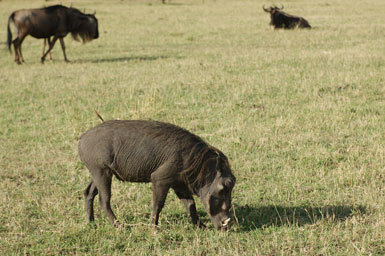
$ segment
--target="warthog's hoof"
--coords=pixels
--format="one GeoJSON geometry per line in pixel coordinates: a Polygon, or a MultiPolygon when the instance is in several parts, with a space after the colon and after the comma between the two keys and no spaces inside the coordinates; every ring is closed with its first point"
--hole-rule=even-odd
{"type": "Polygon", "coordinates": [[[119,221],[117,220],[114,221],[114,226],[115,228],[119,228],[121,225],[119,221]]]}
{"type": "Polygon", "coordinates": [[[196,227],[200,228],[201,229],[206,229],[207,227],[207,226],[199,221],[196,225],[196,227]]]}

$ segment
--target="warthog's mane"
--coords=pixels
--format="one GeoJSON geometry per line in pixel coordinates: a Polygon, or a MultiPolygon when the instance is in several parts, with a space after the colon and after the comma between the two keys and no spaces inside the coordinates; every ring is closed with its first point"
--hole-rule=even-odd
{"type": "Polygon", "coordinates": [[[170,124],[155,121],[150,124],[148,132],[154,138],[161,138],[162,143],[158,143],[157,147],[161,147],[156,150],[162,151],[169,146],[166,143],[178,141],[182,146],[182,151],[188,151],[183,161],[183,168],[179,174],[181,178],[189,188],[191,192],[196,192],[207,183],[211,183],[214,179],[216,175],[216,169],[221,169],[220,167],[225,166],[229,167],[228,161],[225,155],[219,150],[203,141],[200,137],[187,131],[186,129],[170,124]]]}
{"type": "Polygon", "coordinates": [[[191,150],[187,160],[187,166],[183,171],[182,169],[181,175],[187,185],[192,192],[197,192],[197,190],[206,184],[214,181],[218,167],[220,168],[220,165],[224,164],[228,166],[228,161],[225,155],[220,151],[214,147],[206,144],[202,141],[195,144],[191,150]]]}

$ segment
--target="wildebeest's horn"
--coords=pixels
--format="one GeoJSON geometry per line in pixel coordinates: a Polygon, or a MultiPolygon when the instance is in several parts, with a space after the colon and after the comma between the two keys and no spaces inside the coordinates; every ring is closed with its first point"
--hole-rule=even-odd
{"type": "Polygon", "coordinates": [[[269,10],[265,8],[265,5],[262,6],[264,7],[262,7],[265,12],[269,12],[269,10]]]}
{"type": "Polygon", "coordinates": [[[282,3],[281,6],[283,7],[280,8],[281,10],[285,8],[284,7],[282,3]]]}
{"type": "Polygon", "coordinates": [[[89,14],[91,15],[95,15],[96,14],[96,10],[94,9],[92,9],[92,13],[89,14]]]}

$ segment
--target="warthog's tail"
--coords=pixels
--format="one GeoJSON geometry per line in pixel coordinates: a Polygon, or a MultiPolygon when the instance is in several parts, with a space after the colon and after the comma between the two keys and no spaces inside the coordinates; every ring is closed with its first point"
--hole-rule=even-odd
{"type": "Polygon", "coordinates": [[[101,116],[97,111],[98,110],[94,110],[96,114],[103,123],[104,121],[104,120],[101,116]]]}
{"type": "Polygon", "coordinates": [[[14,22],[14,13],[12,13],[9,17],[7,27],[7,43],[9,51],[12,52],[11,49],[12,38],[12,34],[10,28],[10,23],[13,22],[14,22]]]}

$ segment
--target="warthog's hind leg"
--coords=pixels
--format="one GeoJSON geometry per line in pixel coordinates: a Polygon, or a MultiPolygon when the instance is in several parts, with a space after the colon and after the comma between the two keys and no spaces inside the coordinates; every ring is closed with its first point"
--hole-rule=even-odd
{"type": "Polygon", "coordinates": [[[91,180],[89,184],[85,190],[84,193],[85,204],[85,208],[87,213],[87,218],[89,222],[95,221],[94,220],[94,206],[93,204],[95,196],[98,194],[98,191],[93,181],[91,180]]]}
{"type": "Polygon", "coordinates": [[[110,202],[111,198],[111,191],[112,173],[110,169],[106,168],[102,169],[96,168],[92,169],[90,169],[92,180],[97,189],[97,190],[99,194],[99,201],[102,208],[104,210],[112,224],[116,225],[116,217],[111,208],[110,202]]]}

